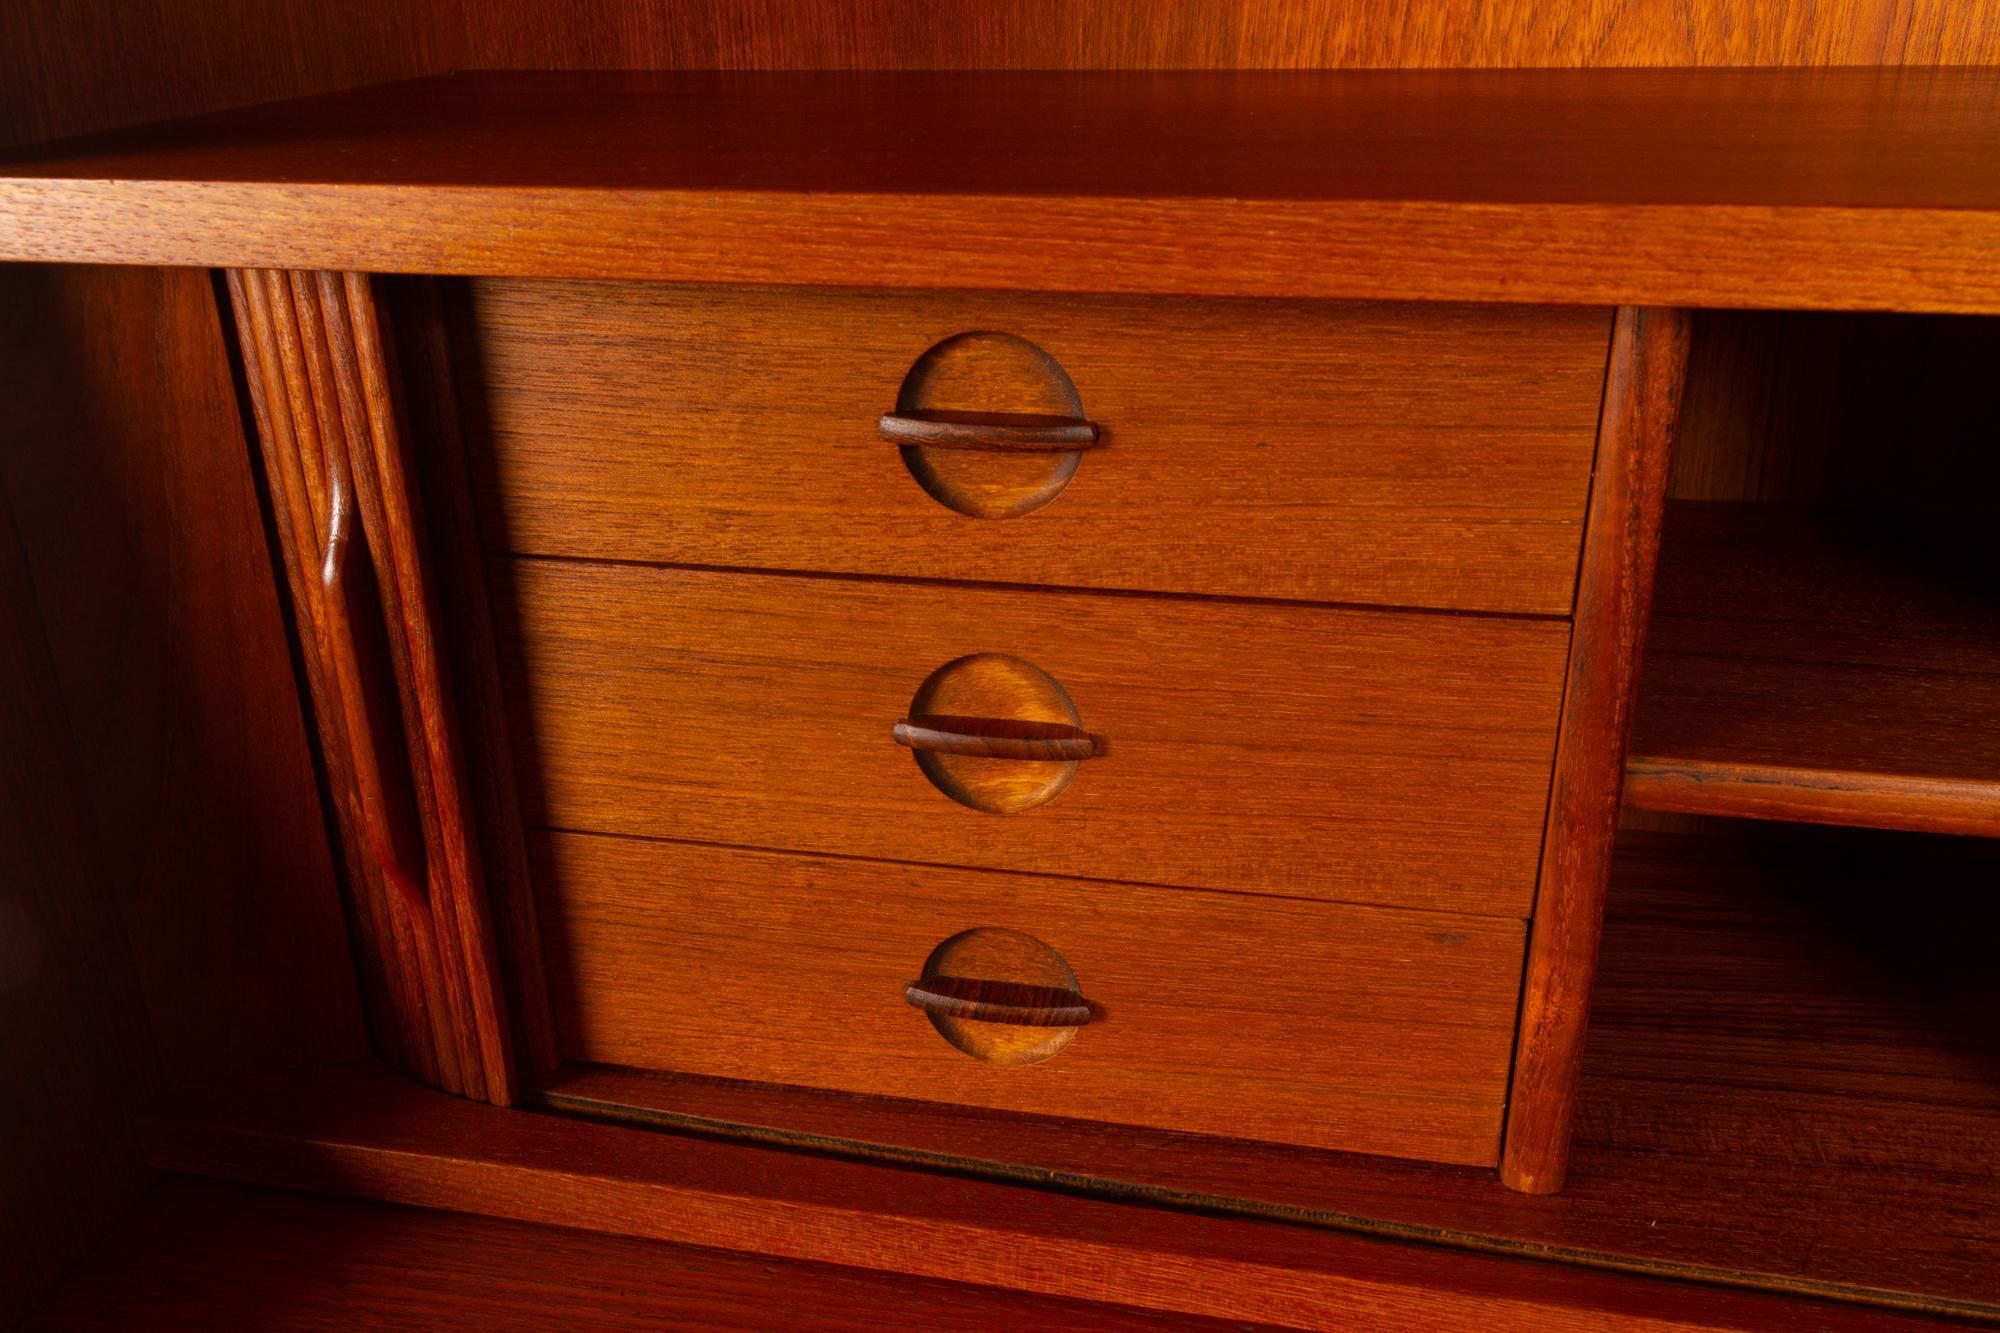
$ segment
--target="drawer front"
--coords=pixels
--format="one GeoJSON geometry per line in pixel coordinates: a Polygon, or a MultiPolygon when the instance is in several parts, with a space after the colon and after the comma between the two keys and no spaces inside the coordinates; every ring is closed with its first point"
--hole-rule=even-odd
{"type": "Polygon", "coordinates": [[[497,578],[511,589],[516,621],[503,636],[530,822],[549,827],[1512,916],[1530,911],[1568,642],[1566,623],[582,564],[495,560],[497,578]],[[970,809],[945,796],[890,734],[934,669],[978,652],[1024,657],[1062,685],[1085,728],[1109,743],[1052,802],[1016,815],[970,809]]]}
{"type": "Polygon", "coordinates": [[[1525,934],[1517,921],[593,837],[546,833],[533,839],[537,892],[563,1049],[570,1059],[1479,1165],[1496,1161],[1525,934]],[[1097,1014],[1045,1063],[996,1067],[955,1050],[903,996],[935,944],[972,926],[1024,931],[1061,953],[1097,1014]]]}
{"type": "MultiPolygon", "coordinates": [[[[1609,314],[1588,309],[742,289],[482,281],[470,287],[492,436],[480,470],[485,529],[491,547],[517,553],[1550,614],[1570,611],[1604,370],[1609,314]],[[1001,331],[1031,342],[1059,362],[1102,435],[1053,503],[1014,518],[970,518],[931,498],[877,428],[915,362],[940,342],[970,331],[1001,331]]],[[[970,371],[951,407],[1023,410],[1005,368],[970,371]]],[[[964,467],[1013,469],[1019,459],[966,463],[964,467]]]]}

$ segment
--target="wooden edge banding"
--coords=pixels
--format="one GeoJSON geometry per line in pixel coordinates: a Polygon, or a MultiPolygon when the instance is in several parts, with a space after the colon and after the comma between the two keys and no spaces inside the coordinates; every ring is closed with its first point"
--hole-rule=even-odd
{"type": "Polygon", "coordinates": [[[357,947],[377,1040],[386,1059],[439,1090],[504,1105],[514,1100],[511,1054],[452,712],[404,426],[367,276],[232,270],[227,277],[289,584],[306,649],[307,676],[345,853],[357,947]],[[391,855],[379,807],[390,787],[414,805],[421,854],[391,855]],[[337,579],[322,578],[322,552],[329,550],[349,485],[359,524],[337,579]],[[387,658],[379,699],[365,701],[353,678],[357,665],[387,658]],[[423,883],[394,886],[417,874],[423,883]]]}
{"type": "Polygon", "coordinates": [[[1623,799],[1626,806],[1654,811],[1992,837],[2000,837],[2000,804],[1994,783],[1988,781],[1634,755],[1626,764],[1623,799]]]}
{"type": "Polygon", "coordinates": [[[1533,1194],[1560,1190],[1565,1173],[1629,734],[1688,348],[1690,318],[1686,311],[1622,307],[1614,318],[1598,447],[1581,562],[1569,665],[1527,962],[1500,1176],[1509,1187],[1533,1194]]]}

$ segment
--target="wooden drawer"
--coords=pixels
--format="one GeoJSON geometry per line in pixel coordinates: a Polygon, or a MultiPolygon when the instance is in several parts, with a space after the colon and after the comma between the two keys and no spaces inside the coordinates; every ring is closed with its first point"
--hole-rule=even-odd
{"type": "Polygon", "coordinates": [[[539,826],[1521,917],[1532,903],[1563,681],[1568,625],[1562,622],[598,565],[534,560],[492,562],[516,609],[501,655],[512,679],[529,823],[539,826]],[[1110,742],[1051,804],[1011,817],[966,809],[938,791],[890,732],[932,670],[972,652],[1028,658],[1066,688],[1084,726],[1110,742]]]}
{"type": "Polygon", "coordinates": [[[573,1060],[824,1088],[1467,1164],[1496,1161],[1523,947],[1522,921],[1307,902],[564,834],[532,839],[535,880],[563,1051],[573,1060]],[[1060,952],[1100,1014],[1045,1063],[1006,1067],[984,1063],[950,1047],[902,995],[935,944],[971,926],[1023,930],[1060,952]]]}
{"type": "MultiPolygon", "coordinates": [[[[1552,614],[1570,612],[1605,365],[1609,313],[1587,309],[494,282],[470,285],[470,315],[479,345],[491,443],[476,459],[488,549],[581,557],[1552,614]],[[1017,518],[969,518],[926,495],[876,424],[926,350],[967,331],[1001,331],[1028,340],[1059,362],[1103,436],[1053,503],[1017,518]]],[[[953,406],[1019,410],[1001,371],[978,370],[953,406]]]]}

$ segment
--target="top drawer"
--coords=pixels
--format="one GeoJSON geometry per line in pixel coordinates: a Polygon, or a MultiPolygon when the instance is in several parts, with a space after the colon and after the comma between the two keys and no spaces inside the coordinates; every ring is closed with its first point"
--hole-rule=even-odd
{"type": "Polygon", "coordinates": [[[479,469],[487,541],[494,549],[549,555],[1550,614],[1570,612],[1610,324],[1606,311],[1578,309],[492,282],[470,284],[493,442],[479,469]],[[1100,436],[1063,485],[1047,455],[930,451],[961,488],[1062,487],[1050,503],[1014,518],[968,517],[929,495],[877,422],[900,405],[962,412],[1058,411],[1065,375],[1100,436]]]}

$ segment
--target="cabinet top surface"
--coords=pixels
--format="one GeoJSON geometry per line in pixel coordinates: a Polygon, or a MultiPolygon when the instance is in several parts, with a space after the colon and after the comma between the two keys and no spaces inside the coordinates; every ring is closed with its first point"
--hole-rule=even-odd
{"type": "Polygon", "coordinates": [[[340,267],[567,276],[1477,299],[1817,305],[1925,309],[2000,309],[2000,69],[1844,69],[1243,73],[472,73],[389,84],[37,147],[0,158],[0,258],[340,267]],[[853,257],[893,245],[905,250],[900,277],[853,257]]]}

